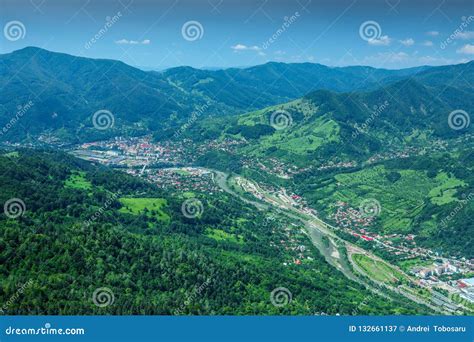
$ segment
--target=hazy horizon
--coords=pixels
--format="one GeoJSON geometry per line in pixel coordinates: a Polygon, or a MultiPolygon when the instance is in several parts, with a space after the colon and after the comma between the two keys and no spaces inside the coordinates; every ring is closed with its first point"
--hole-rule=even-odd
{"type": "Polygon", "coordinates": [[[227,66],[195,66],[183,64],[184,65],[166,66],[157,67],[141,65],[134,65],[118,59],[101,57],[88,57],[80,56],[65,52],[46,49],[38,46],[25,46],[25,47],[5,53],[0,53],[0,55],[4,55],[17,52],[18,51],[29,48],[35,48],[45,50],[54,53],[64,54],[76,57],[88,58],[100,60],[109,60],[120,61],[132,67],[145,71],[155,71],[159,72],[174,68],[187,67],[202,70],[207,70],[214,71],[212,70],[239,69],[245,69],[273,63],[288,64],[307,64],[320,65],[332,68],[364,67],[374,68],[375,69],[398,70],[427,67],[432,67],[452,65],[463,64],[473,62],[474,60],[460,61],[456,63],[437,65],[422,64],[408,67],[392,67],[394,68],[386,67],[378,67],[365,64],[351,64],[338,66],[316,62],[285,62],[274,60],[269,60],[258,64],[227,66]]]}

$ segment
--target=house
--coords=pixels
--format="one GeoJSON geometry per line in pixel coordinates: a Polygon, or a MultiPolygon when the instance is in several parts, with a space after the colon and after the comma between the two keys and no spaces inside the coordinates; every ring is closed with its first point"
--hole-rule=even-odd
{"type": "Polygon", "coordinates": [[[424,269],[420,271],[419,274],[421,278],[426,278],[432,274],[432,273],[431,269],[424,269]]]}
{"type": "Polygon", "coordinates": [[[458,287],[461,288],[473,288],[474,290],[474,277],[471,278],[463,279],[458,280],[458,287]]]}

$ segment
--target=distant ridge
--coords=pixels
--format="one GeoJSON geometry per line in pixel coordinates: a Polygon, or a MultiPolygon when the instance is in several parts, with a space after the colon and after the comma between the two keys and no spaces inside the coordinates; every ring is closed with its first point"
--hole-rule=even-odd
{"type": "Polygon", "coordinates": [[[440,96],[455,96],[461,91],[471,91],[472,85],[456,82],[461,74],[465,83],[472,79],[473,62],[459,65],[440,67],[422,67],[397,70],[377,69],[363,66],[343,67],[329,67],[314,63],[293,63],[289,64],[274,62],[242,69],[203,70],[190,67],[176,67],[161,72],[151,71],[147,72],[118,61],[107,59],[92,59],[54,52],[35,47],[27,47],[0,56],[0,124],[5,125],[16,114],[17,108],[32,100],[35,104],[22,119],[1,136],[0,140],[18,140],[47,131],[60,133],[61,139],[68,141],[103,138],[126,132],[136,134],[158,131],[158,136],[166,138],[187,121],[196,109],[206,108],[202,115],[233,115],[293,100],[319,89],[341,92],[370,91],[409,77],[430,87],[451,87],[440,96]],[[92,114],[105,108],[114,114],[114,127],[102,132],[94,128],[91,121],[92,114]],[[456,89],[456,94],[449,95],[451,88],[456,89]]]}

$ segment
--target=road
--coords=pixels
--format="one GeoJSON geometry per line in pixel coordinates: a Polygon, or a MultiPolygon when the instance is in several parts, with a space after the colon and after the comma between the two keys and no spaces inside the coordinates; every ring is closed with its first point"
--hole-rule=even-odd
{"type": "MultiPolygon", "coordinates": [[[[392,299],[389,295],[366,281],[356,274],[357,269],[350,260],[350,253],[347,258],[342,257],[340,250],[346,251],[351,248],[356,249],[368,256],[376,260],[381,260],[380,258],[365,250],[339,237],[333,230],[337,230],[337,228],[326,223],[314,215],[302,211],[276,198],[265,191],[257,184],[252,182],[265,202],[259,201],[253,201],[243,196],[230,188],[228,182],[230,175],[223,172],[211,169],[204,169],[213,173],[215,183],[226,192],[237,197],[244,202],[256,206],[259,210],[275,211],[297,221],[303,223],[306,229],[306,233],[313,243],[323,256],[328,263],[343,273],[347,278],[360,284],[369,290],[387,299],[392,299]],[[329,240],[323,241],[324,237],[329,240]]],[[[414,295],[396,287],[381,284],[374,282],[376,284],[386,289],[403,296],[416,303],[424,305],[435,312],[443,314],[451,314],[423,298],[414,295]]],[[[390,265],[402,273],[404,272],[397,267],[390,265]]],[[[361,269],[359,273],[366,275],[361,269]]],[[[408,279],[412,278],[405,274],[408,279]]]]}

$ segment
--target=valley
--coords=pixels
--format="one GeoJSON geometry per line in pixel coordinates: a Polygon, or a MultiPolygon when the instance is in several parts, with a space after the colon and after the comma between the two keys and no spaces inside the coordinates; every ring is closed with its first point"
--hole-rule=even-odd
{"type": "Polygon", "coordinates": [[[29,149],[20,149],[16,152],[0,154],[0,182],[4,191],[1,197],[19,196],[26,209],[17,217],[1,217],[2,270],[9,275],[2,280],[5,284],[3,296],[11,296],[16,284],[29,281],[28,293],[3,311],[10,313],[63,314],[213,314],[330,315],[388,313],[396,314],[433,313],[429,308],[395,293],[386,302],[383,291],[371,292],[356,279],[350,280],[330,265],[325,258],[334,264],[340,258],[321,233],[322,255],[312,244],[298,212],[274,211],[272,206],[233,190],[225,173],[202,168],[184,167],[160,169],[145,168],[141,177],[128,175],[125,168],[118,170],[81,160],[56,151],[41,152],[29,149]],[[115,296],[115,305],[97,307],[90,301],[89,292],[105,284],[115,296]],[[293,300],[285,306],[274,306],[268,293],[280,286],[289,290],[293,300]],[[167,176],[160,181],[147,175],[159,170],[182,176],[175,184],[167,176]],[[199,296],[188,297],[204,284],[205,288],[199,296]],[[34,200],[38,197],[46,199],[40,203],[34,200]],[[27,253],[34,248],[34,258],[27,253]],[[45,298],[40,302],[35,301],[37,297],[45,298]],[[38,259],[44,267],[38,268],[38,259]],[[21,261],[22,267],[15,266],[21,261]]]}
{"type": "MultiPolygon", "coordinates": [[[[216,183],[228,193],[239,196],[242,200],[252,204],[261,210],[267,210],[271,216],[275,212],[286,216],[293,220],[296,226],[303,224],[304,228],[314,244],[327,262],[340,271],[348,278],[358,282],[375,293],[380,295],[381,293],[390,299],[390,295],[379,290],[384,289],[398,293],[441,314],[472,313],[473,305],[467,307],[458,304],[449,298],[462,292],[446,282],[441,281],[434,286],[423,284],[407,275],[398,267],[390,264],[369,252],[343,239],[337,234],[339,229],[324,222],[313,214],[313,210],[306,207],[298,208],[297,204],[287,195],[285,189],[269,192],[262,189],[259,185],[238,176],[234,178],[219,171],[210,171],[216,175],[216,183]],[[353,257],[363,255],[373,261],[377,261],[387,265],[386,268],[373,274],[361,270],[353,257]],[[252,194],[257,199],[267,203],[270,207],[262,207],[261,203],[256,203],[238,195],[235,191],[239,191],[252,194]],[[393,285],[391,277],[386,279],[388,273],[394,270],[399,274],[393,285]],[[449,289],[449,297],[444,296],[435,289],[449,289]],[[428,293],[418,294],[427,288],[428,293]],[[228,184],[237,184],[239,190],[235,189],[234,185],[228,184]],[[369,282],[361,280],[365,278],[369,282]],[[381,281],[378,277],[383,277],[381,281]]],[[[414,257],[424,257],[432,261],[439,260],[443,263],[458,265],[461,273],[472,274],[473,264],[465,259],[453,259],[436,257],[432,251],[426,249],[422,255],[416,248],[414,251],[410,251],[414,257]]],[[[399,248],[386,244],[374,238],[373,242],[393,253],[397,252],[399,248]]],[[[357,235],[353,230],[345,229],[345,233],[357,235]]]]}
{"type": "MultiPolygon", "coordinates": [[[[467,301],[455,301],[463,292],[458,286],[456,279],[472,276],[474,267],[472,260],[462,257],[441,255],[428,248],[422,248],[413,243],[414,236],[410,234],[382,235],[371,232],[373,217],[361,217],[357,208],[338,207],[338,213],[347,219],[352,216],[352,221],[337,222],[336,226],[323,221],[301,196],[296,195],[288,188],[271,186],[267,183],[260,184],[235,173],[230,174],[212,169],[191,166],[199,159],[199,154],[186,155],[185,149],[179,145],[167,145],[155,144],[147,137],[133,141],[121,138],[110,141],[83,145],[79,148],[72,151],[73,155],[121,169],[127,173],[143,178],[168,190],[200,192],[211,195],[222,190],[265,213],[271,221],[283,216],[290,220],[292,229],[302,230],[306,234],[328,263],[341,272],[349,279],[357,282],[374,293],[391,299],[391,294],[395,293],[441,314],[459,314],[472,312],[474,307],[467,301]],[[453,269],[440,278],[425,279],[415,269],[422,269],[426,265],[447,265],[453,269]],[[408,268],[403,269],[399,266],[411,260],[415,262],[408,268]],[[378,268],[370,263],[378,263],[383,266],[378,268]],[[361,257],[367,258],[363,263],[361,257]],[[388,256],[390,261],[384,260],[388,256]]],[[[411,149],[385,157],[375,156],[370,158],[362,164],[368,166],[381,160],[395,160],[446,149],[446,144],[439,143],[431,147],[430,151],[411,149]]],[[[217,148],[230,153],[240,144],[229,140],[221,142],[214,142],[192,149],[204,154],[217,148]]],[[[333,168],[342,170],[347,167],[334,165],[333,168]]],[[[297,259],[292,263],[302,262],[297,259]]]]}
{"type": "Polygon", "coordinates": [[[18,219],[5,215],[0,217],[4,298],[12,295],[16,283],[36,280],[27,296],[10,309],[16,313],[58,314],[348,315],[415,314],[474,315],[474,153],[474,136],[469,114],[473,106],[474,61],[453,65],[390,70],[367,67],[329,67],[314,63],[268,63],[254,67],[211,70],[177,67],[158,72],[144,71],[114,60],[94,60],[30,47],[0,56],[0,87],[0,118],[2,122],[0,169],[3,203],[19,198],[27,209],[18,219]],[[83,299],[104,283],[115,291],[119,305],[102,310],[83,299]],[[268,296],[281,287],[289,292],[291,305],[274,305],[268,296]],[[49,267],[37,268],[36,255],[49,267]]]}

